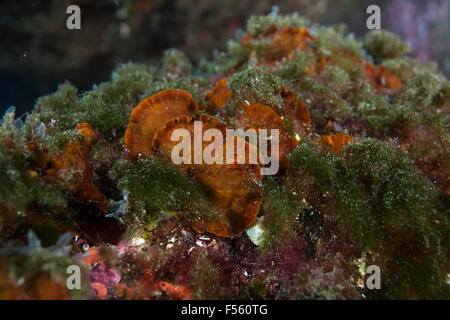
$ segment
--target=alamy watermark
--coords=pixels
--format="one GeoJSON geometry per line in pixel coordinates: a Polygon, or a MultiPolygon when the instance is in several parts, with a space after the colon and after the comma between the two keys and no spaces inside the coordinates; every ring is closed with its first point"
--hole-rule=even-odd
{"type": "Polygon", "coordinates": [[[66,12],[68,14],[70,14],[67,19],[66,22],[66,27],[70,30],[80,30],[81,28],[81,10],[79,6],[75,5],[71,5],[67,7],[66,12]]]}
{"type": "Polygon", "coordinates": [[[66,273],[69,275],[66,281],[66,285],[69,290],[73,290],[75,289],[80,290],[81,288],[81,270],[79,266],[77,265],[69,265],[67,268],[66,273]]]}
{"type": "Polygon", "coordinates": [[[367,18],[366,23],[366,25],[369,30],[377,30],[381,29],[381,10],[379,6],[377,5],[371,5],[367,7],[366,13],[371,15],[367,18]]]}
{"type": "Polygon", "coordinates": [[[381,270],[379,266],[375,265],[371,265],[367,267],[366,274],[370,274],[366,281],[366,285],[369,290],[377,289],[381,289],[381,270]]]}
{"type": "MultiPolygon", "coordinates": [[[[67,29],[72,30],[81,30],[81,10],[79,6],[75,5],[71,5],[67,7],[66,12],[69,15],[66,20],[66,25],[67,29]]],[[[366,25],[369,30],[377,30],[381,29],[381,8],[377,5],[369,5],[366,10],[366,14],[370,15],[366,21],[366,25]]]]}

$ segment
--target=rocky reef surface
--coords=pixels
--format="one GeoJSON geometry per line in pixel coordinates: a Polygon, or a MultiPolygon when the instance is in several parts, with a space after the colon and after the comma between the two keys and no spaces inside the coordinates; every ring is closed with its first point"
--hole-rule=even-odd
{"type": "Polygon", "coordinates": [[[376,30],[357,40],[341,26],[323,27],[297,15],[280,15],[275,12],[265,16],[250,16],[246,32],[227,42],[227,49],[194,65],[181,50],[167,50],[159,65],[127,63],[119,66],[108,80],[83,93],[67,81],[55,93],[40,98],[31,113],[16,119],[13,108],[5,113],[0,128],[0,293],[2,299],[394,299],[450,298],[449,151],[450,83],[433,64],[423,64],[406,56],[411,48],[392,33],[376,30]],[[273,176],[259,176],[257,165],[245,163],[218,165],[174,165],[170,160],[170,134],[174,128],[192,129],[194,120],[201,120],[207,128],[278,129],[280,133],[280,170],[273,176]],[[378,265],[382,276],[381,290],[369,290],[365,284],[369,265],[378,265]],[[67,267],[75,264],[81,268],[81,290],[66,287],[67,267]]]}

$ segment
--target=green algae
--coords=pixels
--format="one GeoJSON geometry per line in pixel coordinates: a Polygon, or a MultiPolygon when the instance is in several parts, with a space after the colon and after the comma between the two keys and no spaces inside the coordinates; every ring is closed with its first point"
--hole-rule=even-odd
{"type": "Polygon", "coordinates": [[[47,125],[54,120],[58,120],[54,123],[55,131],[67,129],[71,129],[77,124],[77,117],[79,110],[79,102],[78,89],[69,83],[64,84],[60,85],[55,93],[39,98],[36,103],[38,121],[39,121],[47,125]]]}
{"type": "Polygon", "coordinates": [[[315,191],[334,195],[337,213],[347,226],[356,242],[372,248],[380,244],[387,226],[391,228],[399,228],[403,226],[412,225],[422,230],[425,235],[434,211],[433,205],[438,192],[435,186],[414,167],[412,160],[407,157],[399,150],[387,144],[370,139],[359,141],[347,147],[342,154],[338,156],[322,155],[317,147],[305,144],[298,147],[292,155],[293,169],[303,168],[314,180],[315,191]]]}
{"type": "Polygon", "coordinates": [[[238,97],[241,102],[245,101],[273,105],[281,105],[283,102],[281,98],[277,93],[283,85],[283,81],[278,77],[268,73],[262,72],[255,68],[250,67],[246,69],[236,73],[230,78],[228,84],[232,92],[238,97]]]}
{"type": "Polygon", "coordinates": [[[64,192],[46,184],[38,177],[34,163],[33,154],[27,146],[26,130],[23,124],[18,120],[14,120],[14,110],[6,113],[3,119],[1,127],[0,140],[8,143],[0,145],[0,178],[2,182],[0,186],[0,217],[3,222],[2,234],[1,239],[6,239],[19,230],[27,232],[26,229],[38,223],[35,213],[35,206],[45,215],[50,215],[54,212],[63,209],[67,206],[67,198],[64,192]]]}
{"type": "MultiPolygon", "coordinates": [[[[439,212],[437,206],[438,189],[413,165],[413,161],[396,148],[388,144],[371,139],[367,139],[352,144],[344,149],[342,155],[335,156],[323,155],[314,146],[302,145],[295,150],[292,156],[294,169],[303,168],[314,180],[314,193],[322,192],[332,199],[333,205],[318,208],[336,217],[345,227],[355,245],[376,252],[378,265],[383,261],[385,254],[399,263],[388,261],[380,267],[389,274],[398,273],[390,279],[386,291],[394,297],[404,297],[402,291],[397,289],[402,282],[408,282],[408,293],[430,298],[439,296],[447,290],[445,283],[447,262],[442,253],[449,246],[442,240],[441,231],[433,221],[442,221],[443,225],[447,219],[443,212],[439,212]],[[414,252],[415,263],[407,256],[413,252],[405,253],[405,249],[411,247],[420,248],[419,252],[414,252]],[[399,240],[399,231],[409,235],[399,240]],[[427,278],[418,280],[414,277],[427,274],[427,278]],[[427,287],[423,287],[423,283],[435,283],[427,287]]],[[[311,203],[318,205],[319,201],[311,199],[311,203]]]]}
{"type": "Polygon", "coordinates": [[[163,62],[163,66],[162,68],[167,77],[173,78],[177,78],[181,76],[187,76],[191,74],[192,70],[192,65],[188,58],[182,51],[175,49],[170,49],[164,52],[163,62]]]}
{"type": "Polygon", "coordinates": [[[394,59],[398,57],[402,56],[411,52],[412,48],[408,44],[404,42],[396,35],[388,31],[381,30],[378,30],[367,33],[364,37],[363,42],[363,46],[367,53],[370,54],[374,61],[378,64],[385,60],[390,59],[394,59]]]}
{"type": "Polygon", "coordinates": [[[121,193],[126,196],[129,207],[124,218],[130,224],[142,225],[147,229],[151,229],[157,225],[160,220],[174,215],[191,221],[195,221],[202,217],[213,217],[218,214],[202,192],[200,188],[195,182],[186,175],[181,172],[173,165],[162,159],[143,159],[136,162],[132,162],[124,160],[117,162],[110,172],[111,178],[118,181],[117,186],[121,193]]]}
{"type": "Polygon", "coordinates": [[[298,15],[298,13],[294,13],[290,15],[279,15],[276,10],[271,12],[271,13],[265,16],[261,16],[251,15],[248,20],[247,25],[247,32],[251,35],[255,35],[260,33],[264,31],[268,27],[272,25],[283,27],[296,27],[300,28],[302,27],[306,27],[310,24],[307,19],[298,15]]]}
{"type": "Polygon", "coordinates": [[[215,297],[215,299],[223,299],[232,298],[227,292],[223,292],[223,287],[220,286],[220,272],[217,266],[213,263],[209,257],[207,252],[202,252],[198,258],[196,262],[195,269],[197,284],[196,297],[198,299],[208,299],[208,297],[215,297]]]}
{"type": "Polygon", "coordinates": [[[261,226],[263,230],[261,248],[268,248],[281,239],[286,236],[297,231],[298,224],[297,220],[301,210],[305,207],[303,203],[295,200],[286,188],[286,185],[279,182],[274,179],[266,179],[263,184],[264,196],[263,194],[264,201],[263,205],[264,217],[261,226]]]}

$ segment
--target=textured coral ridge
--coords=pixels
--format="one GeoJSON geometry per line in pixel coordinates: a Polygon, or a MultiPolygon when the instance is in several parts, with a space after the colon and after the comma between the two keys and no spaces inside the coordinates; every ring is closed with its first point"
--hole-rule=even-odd
{"type": "Polygon", "coordinates": [[[273,13],[266,16],[251,16],[245,34],[228,42],[227,49],[193,65],[181,51],[168,50],[160,65],[127,64],[117,67],[110,80],[94,87],[91,91],[80,93],[69,83],[62,84],[55,93],[38,99],[34,110],[24,118],[15,119],[14,110],[6,112],[0,127],[0,297],[14,299],[52,299],[83,298],[110,299],[354,299],[403,298],[410,299],[449,298],[449,131],[450,85],[433,64],[423,65],[405,56],[410,48],[393,34],[379,30],[357,40],[341,26],[327,27],[312,24],[295,14],[284,16],[273,13]],[[256,165],[234,163],[223,165],[175,165],[170,161],[171,133],[176,127],[191,130],[194,120],[202,120],[204,128],[280,129],[280,171],[274,176],[261,176],[256,165]],[[68,290],[65,285],[67,265],[78,264],[82,271],[82,290],[68,290]],[[368,290],[364,284],[368,265],[378,265],[382,273],[381,290],[368,290]]]}

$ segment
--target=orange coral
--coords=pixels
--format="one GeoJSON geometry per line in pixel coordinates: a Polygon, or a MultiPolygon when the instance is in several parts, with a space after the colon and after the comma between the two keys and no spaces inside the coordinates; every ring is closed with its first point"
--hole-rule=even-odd
{"type": "Polygon", "coordinates": [[[258,129],[279,129],[279,161],[283,162],[287,155],[294,149],[298,142],[293,138],[288,137],[283,125],[281,117],[269,106],[255,103],[256,104],[249,104],[243,103],[241,106],[241,113],[235,118],[239,128],[244,130],[251,129],[259,130],[258,129]]]}
{"type": "Polygon", "coordinates": [[[123,284],[118,284],[116,288],[116,291],[117,297],[123,300],[150,300],[149,294],[148,291],[141,287],[128,287],[127,285],[123,284]]]}
{"type": "Polygon", "coordinates": [[[38,167],[43,169],[47,167],[51,159],[49,155],[48,154],[47,150],[44,151],[40,150],[40,149],[39,145],[33,142],[29,142],[28,144],[27,142],[27,148],[34,154],[35,158],[35,162],[37,166],[38,167]]]}
{"type": "MultiPolygon", "coordinates": [[[[207,231],[220,236],[229,237],[237,235],[243,232],[254,222],[259,211],[261,200],[260,190],[255,186],[250,186],[253,178],[260,179],[259,165],[245,163],[239,164],[236,147],[232,164],[227,164],[226,150],[239,141],[239,138],[234,138],[224,142],[220,141],[224,150],[222,164],[194,164],[191,157],[191,165],[187,165],[195,177],[208,191],[208,196],[222,216],[213,221],[206,221],[196,226],[197,231],[202,232],[207,231]]],[[[164,154],[169,157],[175,144],[170,140],[173,130],[183,128],[193,133],[194,121],[197,119],[202,120],[203,130],[217,128],[224,136],[225,126],[213,117],[204,115],[192,118],[182,117],[170,121],[156,133],[154,142],[155,150],[164,154]]],[[[251,147],[246,141],[240,140],[244,144],[246,152],[245,158],[248,162],[251,147]]],[[[212,142],[203,142],[204,146],[212,142]]]]}
{"type": "Polygon", "coordinates": [[[140,278],[137,285],[131,286],[124,284],[117,284],[116,291],[117,295],[120,299],[137,300],[149,300],[152,295],[154,295],[154,290],[160,290],[166,293],[171,299],[178,300],[188,300],[192,299],[192,295],[190,291],[187,287],[180,285],[172,285],[171,283],[164,281],[155,281],[153,274],[153,272],[148,268],[140,278]]]}
{"type": "MultiPolygon", "coordinates": [[[[315,39],[306,28],[294,28],[296,27],[283,28],[272,25],[261,34],[262,37],[271,39],[271,44],[267,53],[262,56],[262,63],[266,65],[271,66],[286,59],[287,60],[291,60],[294,56],[295,50],[303,50],[307,47],[308,42],[315,39]]],[[[241,45],[248,46],[254,37],[255,36],[246,35],[241,41],[241,45]]]]}
{"type": "Polygon", "coordinates": [[[306,28],[297,28],[293,27],[287,28],[279,28],[272,26],[266,30],[265,35],[269,35],[272,37],[273,41],[272,47],[273,51],[282,53],[286,52],[287,54],[296,49],[304,50],[306,48],[308,41],[315,39],[309,32],[306,28]]]}
{"type": "Polygon", "coordinates": [[[251,104],[245,103],[241,104],[241,113],[236,117],[236,121],[239,127],[245,130],[250,129],[278,129],[280,134],[279,145],[280,162],[285,166],[288,166],[286,158],[293,150],[297,145],[300,137],[306,139],[312,132],[311,123],[309,113],[307,108],[303,101],[293,92],[282,86],[279,92],[284,102],[284,108],[280,108],[278,113],[274,111],[272,107],[256,103],[251,104]],[[291,120],[292,127],[292,131],[298,134],[298,137],[290,137],[284,128],[283,119],[291,120]]]}
{"type": "Polygon", "coordinates": [[[55,178],[62,177],[70,181],[70,183],[63,186],[77,198],[84,201],[96,203],[103,212],[108,212],[108,201],[104,195],[100,192],[95,184],[91,181],[93,172],[93,166],[89,161],[91,149],[98,140],[98,136],[89,124],[85,123],[80,123],[75,127],[82,139],[69,142],[66,146],[63,154],[53,156],[50,160],[51,165],[44,178],[47,182],[54,182],[55,178]]]}
{"type": "Polygon", "coordinates": [[[251,167],[239,165],[214,165],[204,166],[195,171],[195,175],[198,181],[211,191],[210,198],[222,216],[212,221],[206,221],[204,226],[197,225],[195,229],[199,232],[207,231],[223,237],[229,237],[239,235],[255,222],[262,201],[260,189],[255,185],[251,185],[252,179],[251,167]]]}
{"type": "Polygon", "coordinates": [[[324,69],[325,71],[326,66],[330,64],[331,63],[336,62],[333,60],[335,60],[332,56],[328,57],[324,57],[321,53],[320,55],[319,53],[317,61],[309,67],[309,73],[307,73],[311,76],[316,76],[321,74],[324,69]]]}
{"type": "Polygon", "coordinates": [[[50,274],[46,273],[42,273],[35,276],[26,283],[25,288],[25,293],[26,299],[37,300],[69,300],[69,295],[64,281],[56,281],[52,278],[50,274]]]}
{"type": "MultiPolygon", "coordinates": [[[[355,63],[362,66],[365,75],[378,92],[383,93],[387,93],[396,92],[402,88],[402,81],[389,70],[383,66],[376,66],[369,62],[356,57],[349,52],[347,52],[341,49],[337,49],[335,54],[348,58],[355,63]]],[[[318,53],[319,57],[314,66],[312,66],[309,74],[312,76],[317,76],[325,69],[327,65],[332,65],[336,64],[336,58],[333,56],[325,57],[318,53]]]]}
{"type": "Polygon", "coordinates": [[[336,153],[340,152],[344,146],[351,142],[353,139],[353,137],[349,135],[343,134],[331,134],[333,135],[328,135],[320,137],[317,141],[322,145],[328,147],[331,152],[336,153]]]}
{"type": "Polygon", "coordinates": [[[377,67],[369,62],[365,62],[364,67],[365,73],[371,83],[379,92],[388,93],[392,91],[395,92],[401,89],[402,84],[401,80],[386,68],[382,66],[377,67]]]}
{"type": "Polygon", "coordinates": [[[108,292],[108,291],[104,284],[103,284],[99,282],[94,282],[90,284],[96,296],[100,299],[104,299],[106,296],[108,292]]]}
{"type": "Polygon", "coordinates": [[[41,272],[34,275],[20,286],[11,279],[6,271],[0,268],[0,300],[22,300],[26,299],[31,300],[67,300],[70,298],[64,281],[56,281],[48,272],[41,272]]]}
{"type": "MultiPolygon", "coordinates": [[[[262,178],[258,164],[249,163],[250,151],[256,151],[258,157],[257,147],[238,137],[229,137],[224,143],[222,139],[203,141],[204,133],[209,129],[218,129],[222,138],[226,136],[226,126],[211,115],[199,114],[188,117],[189,112],[198,111],[198,106],[190,94],[181,90],[165,90],[143,101],[133,110],[125,136],[125,146],[129,150],[128,159],[135,159],[137,154],[150,155],[156,152],[171,158],[173,149],[180,141],[172,141],[172,134],[177,129],[186,129],[191,139],[186,155],[180,154],[183,159],[183,168],[188,170],[205,189],[210,200],[221,215],[210,220],[198,222],[194,227],[199,233],[207,231],[223,237],[232,237],[240,234],[255,222],[262,201],[261,190],[254,182],[262,178]],[[213,158],[216,150],[224,150],[223,154],[217,156],[213,163],[203,163],[203,151],[210,146],[213,158]],[[235,147],[237,143],[243,144],[246,151],[245,155],[239,155],[235,147]],[[201,121],[201,132],[194,133],[196,120],[201,121]],[[199,138],[202,146],[201,150],[195,150],[194,140],[199,138]],[[227,150],[232,147],[234,151],[232,160],[227,158],[227,150]],[[244,156],[245,160],[237,157],[244,156]]],[[[292,120],[294,132],[307,139],[312,131],[309,113],[303,101],[294,93],[283,87],[278,91],[284,102],[284,108],[280,108],[278,114],[269,105],[241,103],[241,112],[236,118],[237,127],[243,129],[278,129],[280,134],[280,162],[287,162],[286,157],[296,147],[298,138],[290,137],[284,128],[283,117],[292,120]]],[[[337,134],[320,138],[319,143],[329,146],[333,152],[339,152],[344,145],[352,140],[351,136],[337,134]]],[[[226,78],[216,85],[217,89],[226,84],[226,78]]],[[[215,96],[214,90],[207,96],[212,102],[215,96]]]]}
{"type": "MultiPolygon", "coordinates": [[[[203,137],[204,132],[209,129],[218,129],[224,138],[225,134],[226,126],[213,117],[206,115],[198,115],[190,118],[183,116],[167,121],[163,127],[156,131],[153,142],[153,150],[163,153],[168,157],[171,157],[172,148],[180,142],[171,140],[172,133],[177,129],[187,129],[191,136],[194,137],[194,121],[201,121],[202,127],[201,137],[203,137]]],[[[202,150],[211,143],[202,139],[202,149],[200,150],[195,150],[194,145],[194,139],[191,140],[190,154],[191,158],[189,163],[193,164],[195,158],[202,157],[202,150]]],[[[219,142],[223,144],[223,141],[219,142]]]]}
{"type": "Polygon", "coordinates": [[[139,281],[139,282],[144,289],[151,292],[152,291],[156,288],[155,287],[154,278],[152,270],[148,269],[144,272],[144,274],[139,281]]]}
{"type": "Polygon", "coordinates": [[[7,272],[0,268],[0,300],[18,300],[22,298],[21,295],[22,295],[20,289],[13,280],[9,277],[7,272]]]}
{"type": "MultiPolygon", "coordinates": [[[[269,39],[271,43],[267,52],[259,56],[261,58],[259,62],[267,66],[273,66],[281,62],[291,61],[294,56],[296,50],[305,50],[310,41],[314,41],[315,39],[306,28],[297,28],[293,27],[287,28],[283,28],[272,25],[259,35],[247,35],[242,38],[241,45],[248,47],[251,45],[251,40],[256,39],[269,39]]],[[[386,68],[382,66],[377,67],[371,63],[356,57],[349,52],[338,48],[334,53],[336,55],[342,55],[348,57],[354,62],[362,66],[367,77],[376,90],[382,93],[389,93],[399,91],[402,85],[401,80],[386,68]]],[[[316,77],[324,70],[327,65],[337,63],[333,55],[325,57],[320,53],[316,51],[317,61],[307,67],[307,73],[311,76],[316,77]]],[[[252,51],[250,56],[257,56],[256,51],[252,51]]]]}
{"type": "Polygon", "coordinates": [[[165,124],[169,120],[184,115],[188,115],[192,112],[198,111],[198,106],[196,102],[189,92],[183,90],[173,89],[169,89],[158,93],[141,101],[132,111],[129,120],[129,124],[125,133],[124,144],[127,151],[126,159],[130,160],[142,155],[150,155],[152,152],[152,143],[155,132],[165,124]]]}
{"type": "Polygon", "coordinates": [[[90,247],[86,253],[89,254],[81,259],[84,263],[85,263],[90,266],[95,264],[99,262],[103,262],[103,258],[101,256],[99,251],[99,247],[97,247],[93,246],[95,247],[90,247]]]}
{"type": "Polygon", "coordinates": [[[305,138],[312,133],[311,122],[309,112],[304,102],[293,92],[289,90],[285,87],[281,87],[280,94],[283,99],[286,112],[286,115],[293,115],[294,125],[294,131],[300,134],[304,138],[305,138]]]}
{"type": "Polygon", "coordinates": [[[235,119],[241,128],[246,129],[250,128],[257,129],[270,128],[279,129],[283,129],[282,124],[282,120],[280,116],[269,106],[257,103],[251,104],[241,103],[242,112],[235,119]]]}
{"type": "MultiPolygon", "coordinates": [[[[363,60],[354,56],[349,52],[338,49],[336,54],[345,56],[350,59],[355,63],[362,66],[365,74],[369,81],[375,88],[378,92],[385,93],[389,93],[399,91],[402,85],[401,80],[390,71],[383,66],[378,66],[378,67],[371,63],[363,60]]],[[[332,56],[325,58],[320,58],[316,66],[316,71],[319,73],[324,69],[327,64],[336,64],[336,59],[332,56]]]]}
{"type": "Polygon", "coordinates": [[[159,281],[158,284],[159,288],[163,291],[167,293],[172,299],[177,300],[191,300],[192,298],[191,292],[186,287],[179,285],[173,285],[167,282],[161,281],[159,281]]]}
{"type": "Polygon", "coordinates": [[[227,80],[228,79],[224,78],[217,82],[214,88],[209,92],[205,95],[206,100],[212,104],[215,108],[220,109],[224,107],[229,101],[231,94],[231,92],[227,85],[227,80]]]}

